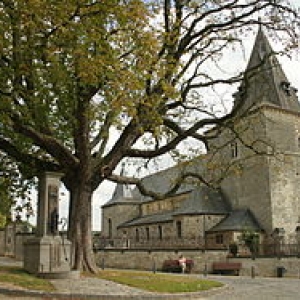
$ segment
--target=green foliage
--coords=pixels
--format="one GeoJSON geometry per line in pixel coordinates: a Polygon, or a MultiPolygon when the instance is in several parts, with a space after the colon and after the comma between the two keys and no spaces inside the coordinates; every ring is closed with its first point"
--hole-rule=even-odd
{"type": "Polygon", "coordinates": [[[147,272],[139,272],[121,271],[115,270],[111,271],[109,270],[105,270],[100,272],[97,276],[100,278],[112,281],[153,292],[164,293],[174,293],[195,292],[199,291],[208,290],[212,288],[221,287],[223,284],[215,281],[205,280],[190,277],[186,276],[176,276],[164,274],[155,274],[147,272]]]}
{"type": "Polygon", "coordinates": [[[20,202],[16,209],[19,213],[25,210],[29,215],[32,214],[30,191],[32,187],[33,182],[30,180],[26,180],[24,174],[22,177],[19,171],[18,166],[15,162],[5,155],[0,152],[0,212],[0,227],[5,226],[7,220],[11,219],[11,208],[16,205],[17,198],[20,202]]]}
{"type": "Polygon", "coordinates": [[[259,234],[250,230],[247,230],[243,232],[240,238],[245,244],[248,248],[251,253],[253,254],[257,253],[258,249],[259,241],[259,234]]]}
{"type": "Polygon", "coordinates": [[[237,256],[238,250],[238,245],[236,243],[233,243],[229,244],[229,252],[235,257],[237,256]]]}

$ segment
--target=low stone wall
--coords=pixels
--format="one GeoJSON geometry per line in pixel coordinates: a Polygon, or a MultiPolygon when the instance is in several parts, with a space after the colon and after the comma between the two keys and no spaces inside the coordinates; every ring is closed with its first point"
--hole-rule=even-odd
{"type": "Polygon", "coordinates": [[[136,269],[153,271],[154,269],[158,271],[161,270],[164,260],[177,259],[181,253],[187,258],[193,260],[195,265],[191,273],[197,273],[202,274],[205,272],[212,273],[212,262],[223,261],[238,262],[242,263],[242,268],[240,272],[240,276],[250,276],[277,277],[277,267],[284,267],[286,270],[283,275],[285,277],[295,277],[300,278],[300,258],[293,257],[280,259],[276,258],[258,258],[254,260],[250,258],[227,258],[228,251],[209,251],[205,252],[197,251],[140,251],[136,251],[128,249],[121,250],[111,249],[107,249],[96,252],[96,262],[100,268],[136,269]]]}
{"type": "Polygon", "coordinates": [[[148,251],[124,249],[124,250],[109,249],[96,252],[96,261],[99,267],[109,268],[130,269],[136,269],[153,271],[154,269],[159,271],[162,267],[164,260],[177,259],[182,253],[186,258],[194,261],[194,267],[191,273],[203,273],[206,269],[209,273],[211,270],[212,261],[220,261],[226,259],[227,252],[223,251],[215,251],[203,252],[198,250],[172,251],[148,251]]]}
{"type": "Polygon", "coordinates": [[[254,260],[245,258],[233,258],[229,260],[231,261],[242,262],[242,267],[240,275],[245,276],[252,276],[253,272],[255,276],[270,277],[277,277],[277,268],[282,267],[286,270],[283,275],[285,277],[295,277],[300,278],[300,258],[294,257],[287,258],[280,258],[282,259],[274,258],[258,258],[254,260]]]}

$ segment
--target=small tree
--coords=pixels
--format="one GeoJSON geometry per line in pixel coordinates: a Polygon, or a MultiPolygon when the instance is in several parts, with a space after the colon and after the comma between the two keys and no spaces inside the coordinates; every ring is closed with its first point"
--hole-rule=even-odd
{"type": "Polygon", "coordinates": [[[241,241],[243,241],[253,257],[258,253],[259,241],[259,234],[256,232],[249,230],[242,232],[241,238],[240,236],[241,241]]]}
{"type": "Polygon", "coordinates": [[[229,252],[234,256],[232,257],[236,257],[238,253],[238,247],[237,243],[232,243],[230,244],[229,245],[229,252]]]}

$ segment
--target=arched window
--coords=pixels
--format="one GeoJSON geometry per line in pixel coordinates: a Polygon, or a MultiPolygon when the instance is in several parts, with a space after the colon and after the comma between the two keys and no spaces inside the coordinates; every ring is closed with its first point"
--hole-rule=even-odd
{"type": "Polygon", "coordinates": [[[112,221],[109,217],[108,222],[108,234],[109,238],[112,238],[112,221]]]}
{"type": "Polygon", "coordinates": [[[139,242],[139,231],[140,230],[136,229],[136,242],[139,242]]]}
{"type": "Polygon", "coordinates": [[[146,227],[146,239],[149,240],[150,240],[150,232],[149,227],[146,227]]]}
{"type": "Polygon", "coordinates": [[[231,157],[233,158],[237,158],[238,156],[238,145],[236,141],[230,143],[230,147],[231,157]]]}
{"type": "Polygon", "coordinates": [[[224,243],[223,234],[217,234],[216,237],[216,244],[223,244],[224,243]]]}
{"type": "Polygon", "coordinates": [[[176,224],[177,236],[178,238],[182,238],[182,225],[181,221],[177,221],[176,224]]]}
{"type": "Polygon", "coordinates": [[[158,235],[160,240],[164,239],[163,238],[162,226],[159,225],[158,228],[158,235]]]}

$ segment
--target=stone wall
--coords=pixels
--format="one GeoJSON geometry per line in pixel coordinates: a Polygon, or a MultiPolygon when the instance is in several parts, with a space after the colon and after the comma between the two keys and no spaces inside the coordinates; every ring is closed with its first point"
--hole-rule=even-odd
{"type": "Polygon", "coordinates": [[[99,267],[111,268],[128,269],[133,269],[146,270],[153,271],[154,268],[159,271],[162,267],[163,261],[171,259],[178,259],[182,253],[187,259],[192,259],[195,265],[194,266],[193,273],[203,273],[205,269],[205,266],[210,267],[213,261],[222,261],[226,259],[227,251],[217,251],[203,252],[198,250],[172,251],[135,251],[126,249],[122,250],[108,249],[110,250],[103,250],[96,253],[96,260],[99,267]]]}
{"type": "Polygon", "coordinates": [[[15,243],[15,251],[13,256],[18,260],[23,260],[24,256],[24,243],[35,236],[35,234],[33,233],[18,233],[16,234],[15,243]]]}
{"type": "Polygon", "coordinates": [[[134,204],[124,204],[122,205],[116,205],[106,206],[102,207],[102,229],[103,235],[112,238],[116,237],[121,236],[118,231],[118,226],[123,223],[136,217],[140,215],[140,209],[138,205],[134,204]]]}
{"type": "Polygon", "coordinates": [[[241,262],[242,264],[242,269],[239,275],[246,276],[251,276],[251,271],[254,270],[255,272],[255,276],[270,277],[276,277],[277,273],[277,267],[283,267],[287,270],[284,274],[285,277],[295,277],[299,278],[300,274],[300,258],[291,257],[289,258],[280,258],[282,259],[274,258],[260,258],[253,260],[249,258],[248,259],[244,258],[231,258],[230,261],[241,262]]]}
{"type": "Polygon", "coordinates": [[[110,249],[97,252],[96,255],[96,259],[97,263],[100,268],[110,268],[125,269],[146,270],[153,271],[154,269],[158,271],[161,269],[164,261],[170,259],[178,259],[179,255],[182,254],[187,258],[193,260],[195,264],[192,272],[195,273],[203,274],[206,269],[208,273],[212,273],[212,262],[223,261],[238,262],[242,263],[242,268],[240,272],[240,276],[253,276],[251,275],[266,277],[273,277],[277,276],[277,267],[284,267],[286,270],[283,276],[290,277],[300,277],[300,258],[293,257],[289,258],[258,258],[254,260],[250,258],[227,258],[228,251],[209,251],[205,252],[197,251],[154,251],[135,251],[126,249],[122,250],[110,249]]]}
{"type": "Polygon", "coordinates": [[[293,241],[296,227],[300,224],[300,187],[299,183],[300,167],[300,120],[299,115],[285,113],[279,110],[266,110],[267,128],[267,134],[272,144],[276,145],[277,154],[273,157],[269,159],[270,163],[269,171],[270,173],[270,185],[273,220],[273,228],[284,228],[286,237],[284,241],[289,242],[293,241]]]}
{"type": "Polygon", "coordinates": [[[160,213],[163,211],[172,211],[179,207],[183,201],[187,199],[188,194],[184,193],[186,194],[182,194],[174,196],[161,200],[152,200],[141,204],[141,209],[142,215],[154,214],[155,213],[160,213]]]}

